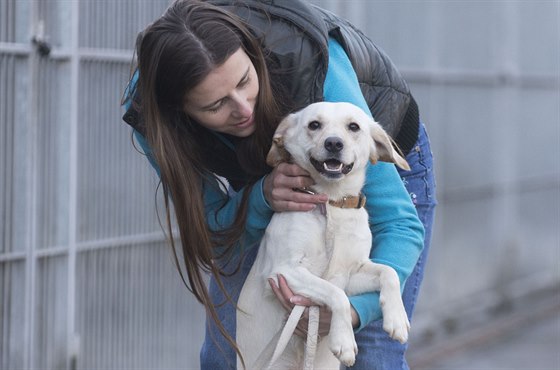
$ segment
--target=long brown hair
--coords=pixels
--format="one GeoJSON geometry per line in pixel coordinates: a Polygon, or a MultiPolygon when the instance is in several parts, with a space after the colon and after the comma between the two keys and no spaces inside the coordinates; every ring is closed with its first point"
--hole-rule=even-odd
{"type": "Polygon", "coordinates": [[[261,45],[243,22],[235,16],[224,10],[201,1],[191,0],[178,0],[169,7],[167,11],[141,34],[137,43],[139,78],[137,86],[141,101],[138,107],[143,119],[145,135],[159,169],[164,198],[168,235],[179,271],[186,286],[205,307],[208,315],[215,321],[220,331],[239,354],[239,350],[218,319],[216,311],[211,301],[203,276],[203,272],[211,272],[221,290],[228,296],[220,277],[225,274],[216,262],[216,247],[224,247],[225,252],[219,256],[231,255],[234,247],[240,240],[244,231],[247,211],[247,197],[252,183],[269,171],[265,161],[274,130],[284,112],[278,101],[279,95],[273,90],[261,45]],[[205,160],[202,136],[207,134],[201,127],[183,112],[183,99],[186,93],[198,84],[214,69],[222,64],[239,48],[243,49],[251,59],[259,78],[259,92],[254,112],[257,131],[239,142],[236,148],[238,162],[250,180],[244,190],[244,199],[230,228],[219,231],[211,231],[206,222],[203,200],[203,187],[214,182],[204,181],[213,176],[205,160]],[[175,214],[188,284],[181,269],[171,226],[171,203],[175,214]]]}

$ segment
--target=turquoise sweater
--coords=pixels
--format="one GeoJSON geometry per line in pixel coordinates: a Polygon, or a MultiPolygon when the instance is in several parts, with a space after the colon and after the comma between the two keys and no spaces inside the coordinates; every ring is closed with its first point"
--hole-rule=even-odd
{"type": "MultiPolygon", "coordinates": [[[[363,192],[367,198],[366,206],[369,216],[370,227],[373,235],[372,248],[370,256],[374,262],[386,264],[394,268],[399,275],[402,291],[406,280],[414,268],[424,245],[424,230],[408,193],[394,165],[378,161],[377,165],[369,165],[363,192]]],[[[355,104],[371,116],[371,112],[360,90],[357,77],[348,58],[343,49],[334,39],[329,39],[329,64],[324,87],[324,97],[326,101],[337,102],[343,101],[355,104]]],[[[357,296],[350,297],[350,301],[360,318],[360,326],[357,332],[370,322],[382,318],[379,302],[379,293],[369,293],[357,296]]]]}
{"type": "MultiPolygon", "coordinates": [[[[401,290],[414,267],[423,247],[424,231],[415,209],[394,165],[379,162],[375,165],[370,165],[367,171],[366,183],[363,190],[367,198],[366,207],[368,211],[373,238],[371,257],[374,262],[383,263],[392,267],[397,271],[401,282],[401,290]]],[[[349,60],[341,46],[331,38],[329,45],[329,65],[324,88],[324,100],[333,102],[343,101],[355,104],[371,115],[359,88],[358,81],[349,60]]],[[[225,194],[219,187],[216,181],[211,184],[205,184],[204,195],[206,218],[211,229],[218,229],[231,225],[242,198],[242,192],[225,194]]],[[[260,240],[274,212],[267,203],[263,194],[261,178],[251,190],[248,203],[248,214],[245,237],[245,245],[256,245],[260,240]]],[[[372,321],[382,318],[378,293],[371,293],[350,297],[350,301],[360,318],[360,330],[372,321]]],[[[136,131],[136,138],[159,174],[159,169],[151,157],[149,148],[144,138],[136,131]]]]}

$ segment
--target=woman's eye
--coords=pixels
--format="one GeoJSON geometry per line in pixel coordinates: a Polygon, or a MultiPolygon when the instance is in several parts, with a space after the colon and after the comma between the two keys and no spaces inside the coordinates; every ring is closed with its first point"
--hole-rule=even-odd
{"type": "Polygon", "coordinates": [[[240,82],[238,86],[241,87],[243,87],[249,84],[250,80],[250,76],[247,76],[245,79],[240,82]]]}
{"type": "Polygon", "coordinates": [[[355,132],[360,131],[360,126],[356,123],[353,122],[349,124],[348,127],[350,131],[355,132]]]}
{"type": "Polygon", "coordinates": [[[321,127],[321,123],[317,121],[312,121],[308,124],[308,128],[311,130],[316,130],[320,128],[321,127]]]}
{"type": "Polygon", "coordinates": [[[211,108],[208,108],[207,111],[213,113],[217,113],[223,105],[223,100],[211,108]]]}

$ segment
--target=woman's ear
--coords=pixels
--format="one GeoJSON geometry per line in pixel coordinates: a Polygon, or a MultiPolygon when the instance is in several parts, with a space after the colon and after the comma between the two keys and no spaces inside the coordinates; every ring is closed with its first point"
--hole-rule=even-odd
{"type": "Polygon", "coordinates": [[[295,118],[295,114],[290,114],[281,121],[278,126],[273,137],[273,142],[266,159],[268,165],[274,167],[281,163],[290,161],[291,157],[290,153],[285,149],[284,142],[284,136],[286,132],[291,126],[295,118]]]}
{"type": "Polygon", "coordinates": [[[392,144],[392,140],[382,127],[376,122],[372,120],[372,124],[370,125],[371,135],[373,142],[370,154],[370,161],[375,164],[378,160],[393,163],[402,169],[407,170],[411,170],[407,162],[394,148],[392,144]]]}

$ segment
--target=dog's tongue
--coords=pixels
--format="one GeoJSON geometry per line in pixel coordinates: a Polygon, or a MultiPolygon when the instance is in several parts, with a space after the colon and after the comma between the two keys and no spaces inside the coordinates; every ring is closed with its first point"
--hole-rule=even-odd
{"type": "Polygon", "coordinates": [[[343,167],[343,164],[340,162],[336,160],[328,160],[323,163],[323,167],[326,171],[331,172],[341,172],[343,167]]]}

